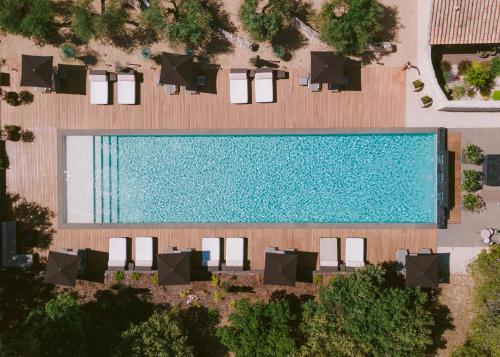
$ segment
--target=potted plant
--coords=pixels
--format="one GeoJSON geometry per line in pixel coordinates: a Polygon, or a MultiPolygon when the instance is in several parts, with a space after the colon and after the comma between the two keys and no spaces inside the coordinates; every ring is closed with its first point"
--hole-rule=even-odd
{"type": "Polygon", "coordinates": [[[483,159],[482,150],[479,146],[473,144],[469,144],[465,146],[463,158],[464,158],[464,163],[474,164],[477,165],[481,164],[481,163],[483,159]]]}
{"type": "Polygon", "coordinates": [[[416,80],[412,82],[414,89],[415,92],[420,91],[422,90],[424,86],[424,82],[423,82],[419,79],[416,80]]]}
{"type": "Polygon", "coordinates": [[[22,130],[20,134],[21,136],[21,140],[26,143],[31,142],[33,142],[35,138],[35,136],[33,132],[29,130],[22,130]]]}
{"type": "Polygon", "coordinates": [[[146,47],[142,47],[140,51],[140,52],[142,59],[147,60],[151,59],[152,57],[152,52],[150,48],[146,47]]]}
{"type": "Polygon", "coordinates": [[[18,141],[21,139],[21,135],[20,132],[21,128],[19,126],[13,125],[5,125],[4,128],[7,134],[6,140],[14,141],[18,141]]]}
{"type": "Polygon", "coordinates": [[[8,104],[12,106],[17,106],[20,104],[18,92],[9,91],[4,93],[3,98],[7,103],[8,104]]]}
{"type": "Polygon", "coordinates": [[[28,104],[33,102],[33,94],[28,91],[27,91],[24,90],[19,92],[19,100],[21,104],[28,104]]]}
{"type": "Polygon", "coordinates": [[[470,193],[475,192],[481,189],[482,187],[481,183],[480,182],[480,176],[481,176],[480,172],[473,170],[464,170],[463,173],[462,191],[470,193]]]}
{"type": "Polygon", "coordinates": [[[282,45],[273,45],[272,48],[274,55],[278,58],[283,59],[286,55],[286,50],[284,46],[282,45]]]}
{"type": "Polygon", "coordinates": [[[77,54],[77,50],[75,46],[66,43],[66,44],[61,45],[59,49],[62,58],[68,60],[73,60],[76,58],[77,54]]]}
{"type": "Polygon", "coordinates": [[[475,211],[481,209],[483,206],[483,202],[480,196],[474,193],[469,193],[463,196],[463,208],[466,210],[471,211],[475,211]]]}
{"type": "Polygon", "coordinates": [[[488,51],[484,50],[479,50],[478,49],[477,54],[480,58],[487,58],[489,54],[488,51]]]}
{"type": "Polygon", "coordinates": [[[431,106],[433,101],[431,97],[427,95],[426,95],[422,97],[421,100],[423,104],[423,107],[426,108],[431,106]]]}

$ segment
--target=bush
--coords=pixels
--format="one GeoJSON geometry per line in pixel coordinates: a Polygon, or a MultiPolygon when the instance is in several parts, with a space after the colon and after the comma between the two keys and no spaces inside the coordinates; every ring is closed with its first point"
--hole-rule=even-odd
{"type": "Polygon", "coordinates": [[[139,281],[141,279],[142,275],[142,273],[137,271],[134,271],[131,276],[131,280],[134,281],[139,281]]]}
{"type": "Polygon", "coordinates": [[[56,25],[54,20],[55,16],[54,3],[50,0],[31,0],[29,11],[26,14],[21,23],[21,31],[24,35],[32,38],[37,42],[42,44],[51,41],[57,33],[56,25]]]}
{"type": "Polygon", "coordinates": [[[483,63],[473,62],[465,75],[465,82],[470,85],[480,89],[485,87],[490,82],[491,78],[491,71],[490,67],[487,63],[483,63]]]}
{"type": "Polygon", "coordinates": [[[316,274],[314,275],[313,276],[313,281],[314,285],[319,286],[321,286],[323,282],[323,275],[321,274],[316,274]]]}
{"type": "Polygon", "coordinates": [[[450,63],[446,61],[442,61],[440,64],[440,68],[442,72],[443,73],[447,72],[451,72],[451,70],[452,68],[450,63]]]}
{"type": "Polygon", "coordinates": [[[96,25],[97,15],[92,5],[92,0],[78,0],[73,6],[71,10],[72,14],[71,23],[71,28],[75,36],[82,41],[87,42],[91,40],[95,36],[96,32],[96,25]]]}
{"type": "Polygon", "coordinates": [[[366,266],[349,275],[340,276],[330,281],[327,286],[320,287],[316,303],[311,301],[306,303],[301,330],[305,335],[306,341],[302,348],[302,356],[422,356],[427,354],[427,350],[433,344],[432,331],[435,321],[433,315],[427,310],[429,301],[427,294],[419,289],[404,287],[389,287],[390,282],[384,269],[379,266],[366,266]]]}
{"type": "Polygon", "coordinates": [[[220,276],[216,274],[212,273],[211,276],[211,286],[214,287],[218,287],[220,284],[220,276]]]}
{"type": "Polygon", "coordinates": [[[21,25],[22,21],[29,9],[29,2],[26,0],[0,0],[0,29],[7,32],[16,34],[21,33],[21,25]]]}
{"type": "Polygon", "coordinates": [[[25,323],[24,330],[24,345],[27,356],[67,356],[69,350],[73,356],[84,356],[85,352],[85,316],[74,298],[68,293],[62,293],[42,306],[31,311],[25,323]]]}
{"type": "Polygon", "coordinates": [[[463,205],[464,209],[470,211],[474,211],[478,210],[483,207],[483,202],[480,196],[474,193],[469,193],[463,196],[463,205]]]}
{"type": "Polygon", "coordinates": [[[158,272],[154,272],[151,276],[151,283],[155,285],[159,284],[158,283],[158,272]]]}
{"type": "Polygon", "coordinates": [[[3,98],[7,103],[8,104],[12,106],[17,106],[21,104],[20,99],[19,101],[19,96],[17,92],[10,91],[8,92],[4,92],[3,98]]]}
{"type": "Polygon", "coordinates": [[[469,98],[473,98],[475,96],[476,92],[475,88],[473,87],[468,87],[466,91],[466,93],[469,98]]]}
{"type": "Polygon", "coordinates": [[[20,91],[18,96],[21,104],[28,104],[33,102],[33,98],[34,98],[32,93],[28,91],[24,90],[22,91],[20,91]]]}
{"type": "Polygon", "coordinates": [[[161,313],[156,312],[146,321],[142,323],[130,326],[122,335],[122,344],[119,351],[119,356],[155,357],[158,356],[194,356],[192,347],[187,344],[187,336],[183,328],[179,312],[175,310],[172,311],[165,311],[161,313]]]}
{"type": "Polygon", "coordinates": [[[488,87],[481,87],[479,91],[481,96],[485,99],[488,100],[490,98],[491,94],[491,89],[488,87]]]}
{"type": "Polygon", "coordinates": [[[458,100],[459,100],[464,97],[465,93],[465,87],[461,85],[457,85],[452,88],[452,95],[453,99],[458,100]]]}
{"type": "Polygon", "coordinates": [[[158,35],[163,34],[167,25],[166,20],[166,13],[161,4],[160,0],[152,0],[149,7],[142,11],[141,16],[141,22],[146,26],[150,28],[155,31],[158,35]]]}
{"type": "Polygon", "coordinates": [[[116,271],[113,275],[115,282],[119,284],[125,280],[125,273],[122,271],[116,271]]]}
{"type": "Polygon", "coordinates": [[[461,75],[465,75],[468,70],[471,66],[471,62],[467,60],[463,60],[459,62],[458,67],[458,74],[461,75]]]}
{"type": "Polygon", "coordinates": [[[496,56],[498,57],[493,58],[491,62],[491,71],[492,77],[495,77],[500,76],[500,56],[496,56]]]}
{"type": "Polygon", "coordinates": [[[21,140],[26,143],[33,142],[35,138],[35,136],[33,132],[29,130],[24,130],[22,131],[21,132],[21,140]]]}
{"type": "Polygon", "coordinates": [[[70,44],[64,44],[59,47],[61,57],[64,59],[72,59],[76,58],[77,54],[77,50],[76,47],[70,44]]]}
{"type": "Polygon", "coordinates": [[[121,0],[112,0],[107,3],[107,5],[105,9],[100,16],[97,17],[96,24],[96,33],[101,39],[110,40],[114,42],[121,36],[125,33],[124,27],[128,19],[128,15],[126,8],[121,0]]]}
{"type": "Polygon", "coordinates": [[[188,47],[197,48],[205,48],[213,39],[214,33],[211,27],[213,20],[212,16],[209,10],[206,8],[201,0],[182,0],[174,12],[175,21],[167,25],[166,30],[166,35],[169,41],[175,44],[182,43],[188,47]]]}
{"type": "Polygon", "coordinates": [[[469,144],[465,146],[464,154],[464,158],[466,163],[470,163],[478,165],[482,163],[483,159],[482,149],[478,146],[473,144],[469,144]]]}
{"type": "Polygon", "coordinates": [[[474,192],[480,190],[482,186],[480,182],[480,178],[481,176],[480,172],[472,170],[464,170],[463,172],[463,176],[462,191],[469,192],[469,193],[474,192]]]}
{"type": "Polygon", "coordinates": [[[217,331],[223,345],[224,344],[237,357],[252,357],[256,356],[265,357],[283,357],[292,356],[297,353],[297,348],[293,332],[292,324],[296,318],[292,313],[287,300],[279,301],[272,301],[266,304],[261,302],[252,303],[247,299],[243,299],[236,302],[234,310],[230,313],[228,318],[229,322],[226,326],[222,327],[217,331]]]}
{"type": "Polygon", "coordinates": [[[241,5],[238,14],[245,30],[249,33],[252,40],[261,42],[268,41],[273,41],[280,32],[286,26],[292,15],[293,5],[294,5],[292,0],[269,0],[265,9],[260,12],[256,12],[260,1],[256,0],[244,0],[241,5]]]}
{"type": "Polygon", "coordinates": [[[500,100],[500,90],[497,90],[492,93],[492,97],[491,97],[492,99],[497,101],[500,100]]]}
{"type": "Polygon", "coordinates": [[[214,293],[214,302],[217,303],[222,302],[220,301],[224,300],[224,296],[222,292],[223,291],[217,290],[214,293]]]}
{"type": "Polygon", "coordinates": [[[286,57],[287,53],[287,52],[284,46],[282,45],[273,45],[272,48],[274,55],[278,58],[283,59],[286,57]]]}
{"type": "Polygon", "coordinates": [[[337,52],[348,55],[362,55],[365,51],[367,46],[374,41],[374,35],[382,29],[379,17],[382,8],[376,0],[346,0],[345,2],[350,9],[340,17],[335,16],[334,10],[342,2],[338,0],[329,0],[322,5],[319,17],[320,35],[323,41],[334,48],[337,52]]]}

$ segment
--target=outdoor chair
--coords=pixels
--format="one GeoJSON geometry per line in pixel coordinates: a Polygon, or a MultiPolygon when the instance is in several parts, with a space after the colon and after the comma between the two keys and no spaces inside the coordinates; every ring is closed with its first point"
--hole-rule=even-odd
{"type": "Polygon", "coordinates": [[[127,238],[119,237],[121,238],[109,238],[109,251],[108,270],[125,270],[128,262],[127,257],[127,238]]]}
{"type": "Polygon", "coordinates": [[[227,238],[225,241],[226,245],[225,250],[225,266],[226,270],[230,270],[237,271],[244,269],[244,255],[245,243],[244,238],[227,238]]]}
{"type": "Polygon", "coordinates": [[[321,91],[321,83],[310,83],[309,82],[308,87],[311,92],[317,92],[321,91]]]}
{"type": "Polygon", "coordinates": [[[245,104],[249,102],[248,79],[248,70],[244,69],[231,69],[230,74],[230,102],[233,104],[245,104]]]}
{"type": "Polygon", "coordinates": [[[135,270],[148,271],[152,270],[153,265],[153,261],[154,251],[153,253],[154,245],[154,237],[135,237],[135,270]]]}
{"type": "Polygon", "coordinates": [[[216,271],[220,270],[221,262],[221,252],[222,238],[202,238],[202,267],[206,267],[208,271],[216,271]]]}
{"type": "Polygon", "coordinates": [[[136,104],[136,77],[133,72],[127,73],[122,72],[117,74],[118,90],[118,103],[121,104],[131,105],[136,104]]]}
{"type": "Polygon", "coordinates": [[[339,253],[338,249],[339,245],[339,238],[320,238],[320,271],[339,271],[339,253]]]}
{"type": "Polygon", "coordinates": [[[396,254],[396,271],[404,276],[406,273],[406,256],[410,254],[409,253],[407,249],[397,249],[396,254]]]}
{"type": "Polygon", "coordinates": [[[268,68],[261,69],[257,69],[255,76],[255,97],[257,103],[269,103],[274,101],[274,79],[273,70],[268,68]]]}
{"type": "Polygon", "coordinates": [[[365,239],[361,238],[346,238],[346,269],[354,269],[365,265],[365,239]]]}
{"type": "Polygon", "coordinates": [[[94,71],[90,71],[89,75],[90,85],[90,92],[91,97],[90,100],[91,104],[104,105],[109,104],[109,81],[107,73],[105,70],[96,70],[94,71]]]}

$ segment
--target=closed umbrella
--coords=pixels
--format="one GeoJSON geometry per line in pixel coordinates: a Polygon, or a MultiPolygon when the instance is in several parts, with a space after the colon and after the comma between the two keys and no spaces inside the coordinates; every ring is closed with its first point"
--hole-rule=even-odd
{"type": "Polygon", "coordinates": [[[49,251],[47,266],[45,276],[45,282],[57,285],[69,286],[74,287],[80,266],[80,258],[78,255],[49,251]]]}
{"type": "Polygon", "coordinates": [[[49,88],[52,86],[53,64],[53,56],[40,56],[22,55],[22,65],[21,82],[21,86],[25,86],[38,87],[49,88]]]}
{"type": "Polygon", "coordinates": [[[288,253],[284,254],[274,253],[266,253],[265,256],[264,284],[277,285],[295,286],[298,258],[296,254],[288,253]]]}
{"type": "Polygon", "coordinates": [[[187,252],[178,252],[174,253],[159,254],[157,262],[158,268],[158,285],[170,285],[189,284],[191,281],[191,268],[190,259],[191,253],[187,252]]]}

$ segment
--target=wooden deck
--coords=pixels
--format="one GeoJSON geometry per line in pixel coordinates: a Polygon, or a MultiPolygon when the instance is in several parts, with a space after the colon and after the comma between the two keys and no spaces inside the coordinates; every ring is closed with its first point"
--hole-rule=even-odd
{"type": "MultiPolygon", "coordinates": [[[[57,184],[57,132],[61,129],[177,129],[185,130],[202,129],[280,129],[405,127],[404,114],[405,92],[404,77],[398,68],[378,68],[371,67],[361,69],[360,91],[346,91],[334,94],[324,90],[319,93],[310,93],[306,88],[297,86],[298,77],[305,72],[293,69],[288,80],[279,80],[276,85],[277,101],[272,104],[230,105],[229,100],[228,70],[219,70],[217,77],[217,94],[190,95],[182,93],[178,96],[167,96],[162,89],[153,83],[158,71],[150,70],[146,71],[140,84],[140,105],[133,106],[115,105],[103,106],[89,105],[89,95],[45,94],[35,93],[34,103],[14,108],[0,102],[0,117],[3,124],[15,124],[34,131],[37,139],[32,143],[6,143],[11,165],[7,173],[7,189],[11,192],[18,192],[28,200],[37,202],[57,212],[58,189],[57,184]]],[[[57,232],[53,240],[53,247],[86,248],[102,251],[108,251],[108,236],[158,236],[160,250],[169,245],[200,248],[202,236],[216,236],[225,237],[238,236],[247,237],[249,242],[249,258],[253,269],[263,268],[263,251],[266,246],[292,247],[306,251],[319,251],[319,236],[341,237],[344,250],[345,238],[350,236],[367,238],[367,259],[373,263],[394,259],[395,249],[408,248],[415,251],[421,248],[436,248],[436,229],[282,229],[278,228],[250,229],[63,229],[54,222],[57,232]]],[[[11,72],[11,83],[19,84],[19,72],[11,72]]]]}
{"type": "Polygon", "coordinates": [[[461,158],[462,154],[461,141],[461,132],[448,132],[447,143],[448,150],[450,153],[450,187],[450,197],[452,200],[452,207],[449,213],[448,223],[453,224],[457,224],[461,223],[461,208],[462,204],[461,183],[461,158]]]}

